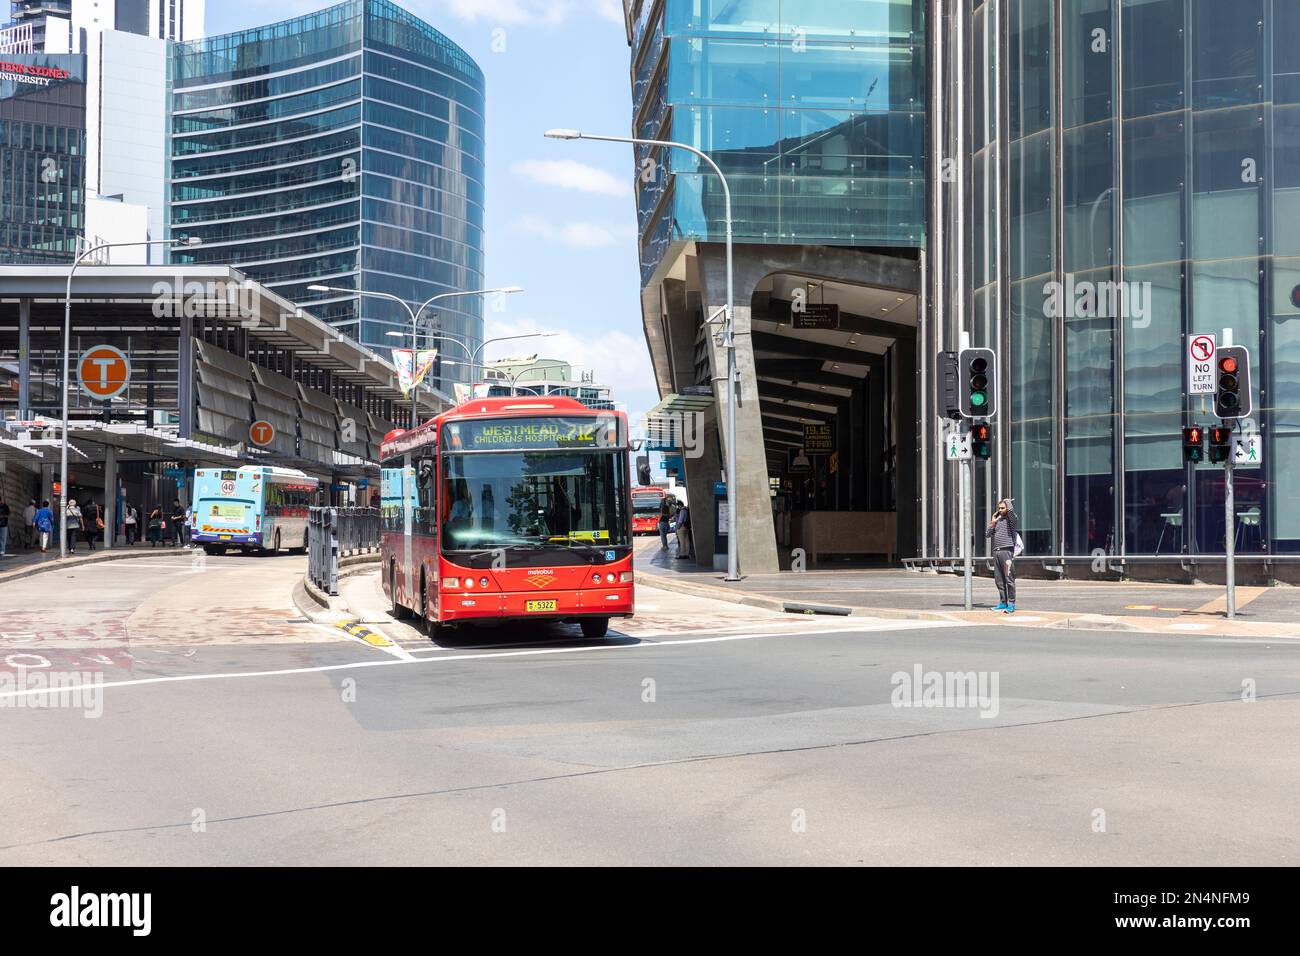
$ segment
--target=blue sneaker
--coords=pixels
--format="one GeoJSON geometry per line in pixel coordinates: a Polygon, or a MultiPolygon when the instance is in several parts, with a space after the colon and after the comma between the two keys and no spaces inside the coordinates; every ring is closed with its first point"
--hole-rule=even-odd
{"type": "Polygon", "coordinates": [[[1000,602],[991,609],[997,611],[1005,611],[1008,605],[1004,602],[1000,602]]]}
{"type": "Polygon", "coordinates": [[[1009,604],[1005,607],[1004,612],[1008,614],[1011,614],[1015,612],[1015,604],[1009,604]]]}

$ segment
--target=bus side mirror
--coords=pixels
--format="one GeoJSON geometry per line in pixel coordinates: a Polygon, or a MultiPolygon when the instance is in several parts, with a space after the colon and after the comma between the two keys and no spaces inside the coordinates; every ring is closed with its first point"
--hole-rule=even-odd
{"type": "Polygon", "coordinates": [[[633,452],[639,452],[642,448],[644,444],[644,440],[639,438],[633,439],[629,442],[630,450],[633,452]]]}
{"type": "Polygon", "coordinates": [[[418,466],[418,473],[419,483],[424,486],[428,485],[433,481],[435,471],[434,462],[430,459],[422,459],[418,466]]]}

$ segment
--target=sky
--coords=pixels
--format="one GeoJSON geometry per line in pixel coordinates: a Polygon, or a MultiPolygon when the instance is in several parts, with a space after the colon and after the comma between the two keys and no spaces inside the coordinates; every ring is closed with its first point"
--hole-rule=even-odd
{"type": "MultiPolygon", "coordinates": [[[[557,331],[559,336],[488,345],[488,358],[534,353],[571,362],[577,371],[590,369],[636,417],[658,401],[640,317],[632,147],[621,144],[546,140],[543,131],[558,127],[622,136],[630,130],[629,52],[619,0],[395,0],[463,48],[483,68],[487,90],[485,281],[488,287],[520,285],[524,293],[496,297],[485,311],[487,337],[539,330],[557,331]]],[[[205,32],[214,35],[287,19],[332,5],[328,0],[207,0],[205,32]]]]}

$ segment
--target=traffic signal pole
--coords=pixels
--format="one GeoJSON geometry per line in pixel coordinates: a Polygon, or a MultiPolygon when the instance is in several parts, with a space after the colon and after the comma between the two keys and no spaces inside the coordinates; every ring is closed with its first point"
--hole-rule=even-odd
{"type": "MultiPolygon", "coordinates": [[[[973,608],[973,558],[972,481],[973,456],[965,459],[961,464],[962,526],[961,537],[964,554],[964,609],[970,612],[973,608]]],[[[969,423],[963,421],[962,428],[969,428],[969,423]]]]}
{"type": "MultiPolygon", "coordinates": [[[[1235,526],[1233,478],[1234,470],[1234,456],[1230,451],[1224,464],[1225,498],[1225,573],[1226,595],[1226,617],[1230,620],[1235,618],[1235,526]]],[[[1232,329],[1223,329],[1222,340],[1223,347],[1232,347],[1232,329]]],[[[1224,420],[1225,424],[1231,425],[1230,421],[1224,420]]]]}

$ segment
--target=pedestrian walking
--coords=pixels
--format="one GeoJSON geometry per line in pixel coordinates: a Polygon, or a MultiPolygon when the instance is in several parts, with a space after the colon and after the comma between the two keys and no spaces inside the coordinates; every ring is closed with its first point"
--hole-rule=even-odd
{"type": "Polygon", "coordinates": [[[1018,532],[1018,518],[1012,507],[1013,499],[1003,498],[998,503],[985,532],[986,539],[992,539],[995,581],[1000,595],[1000,602],[992,609],[1010,614],[1015,612],[1016,591],[1014,559],[1023,548],[1018,532]]]}
{"type": "Polygon", "coordinates": [[[67,544],[67,550],[69,554],[75,553],[77,537],[82,529],[82,511],[74,499],[69,495],[64,506],[63,521],[67,544]]]}
{"type": "Polygon", "coordinates": [[[104,523],[100,508],[93,498],[88,498],[85,502],[82,509],[83,519],[83,532],[89,551],[95,551],[96,540],[103,531],[104,523]]]}
{"type": "Polygon", "coordinates": [[[24,510],[24,546],[29,550],[35,546],[36,541],[35,517],[38,509],[36,500],[31,500],[24,510]]]}
{"type": "Polygon", "coordinates": [[[669,500],[665,497],[661,505],[661,509],[658,521],[658,530],[661,541],[661,550],[666,551],[669,549],[668,538],[668,532],[670,527],[672,514],[671,507],[669,500]]]}
{"type": "Polygon", "coordinates": [[[181,547],[184,543],[184,526],[186,518],[186,513],[179,499],[174,499],[168,520],[171,522],[171,530],[175,545],[181,547]]]}
{"type": "Polygon", "coordinates": [[[39,536],[41,553],[46,553],[49,541],[54,528],[54,520],[49,501],[43,500],[41,506],[34,514],[34,526],[39,536]]]}
{"type": "Polygon", "coordinates": [[[155,506],[149,513],[147,520],[147,535],[152,547],[157,547],[161,541],[165,526],[165,522],[161,506],[155,506]]]}
{"type": "Polygon", "coordinates": [[[1,494],[0,496],[0,557],[6,557],[9,532],[9,525],[11,514],[11,509],[1,494]]]}
{"type": "Polygon", "coordinates": [[[688,559],[694,557],[689,506],[683,505],[678,512],[676,522],[677,552],[676,559],[688,559]]]}
{"type": "Polygon", "coordinates": [[[138,535],[139,515],[137,509],[133,506],[127,503],[126,508],[126,513],[123,520],[124,531],[127,545],[133,547],[138,535]]]}

